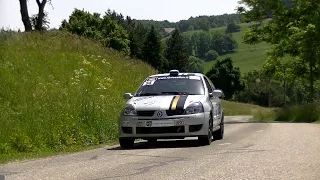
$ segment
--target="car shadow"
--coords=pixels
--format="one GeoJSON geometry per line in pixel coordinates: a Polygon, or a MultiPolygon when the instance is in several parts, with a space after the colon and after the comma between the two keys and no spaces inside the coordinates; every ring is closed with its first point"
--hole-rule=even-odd
{"type": "MultiPolygon", "coordinates": [[[[199,147],[203,147],[200,145],[199,144],[197,139],[193,139],[189,140],[190,139],[186,139],[184,140],[159,140],[156,142],[150,143],[146,141],[143,141],[135,142],[134,147],[131,149],[124,149],[119,146],[110,148],[106,149],[108,150],[130,150],[149,149],[155,149],[174,148],[182,148],[199,147]]],[[[216,140],[212,140],[213,143],[216,140]]]]}
{"type": "Polygon", "coordinates": [[[225,121],[224,124],[276,124],[274,123],[281,124],[292,124],[307,123],[311,123],[309,122],[297,122],[281,121],[225,121]]]}

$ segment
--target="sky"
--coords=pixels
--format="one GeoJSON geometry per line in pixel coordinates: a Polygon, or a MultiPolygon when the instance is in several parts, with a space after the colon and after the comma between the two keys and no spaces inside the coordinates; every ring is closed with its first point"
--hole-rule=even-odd
{"type": "MultiPolygon", "coordinates": [[[[171,22],[177,22],[177,21],[190,18],[191,16],[195,17],[201,15],[218,15],[226,13],[235,13],[235,9],[238,4],[238,0],[52,0],[52,6],[48,3],[44,9],[49,13],[50,28],[57,28],[61,25],[61,21],[68,18],[71,14],[74,8],[83,9],[91,13],[96,12],[103,14],[107,11],[108,8],[124,15],[136,19],[167,20],[171,22]]],[[[19,1],[17,0],[0,0],[0,28],[11,29],[17,30],[19,28],[24,32],[24,27],[21,19],[19,1]]],[[[38,10],[37,7],[36,0],[28,0],[29,16],[36,14],[38,10]]]]}

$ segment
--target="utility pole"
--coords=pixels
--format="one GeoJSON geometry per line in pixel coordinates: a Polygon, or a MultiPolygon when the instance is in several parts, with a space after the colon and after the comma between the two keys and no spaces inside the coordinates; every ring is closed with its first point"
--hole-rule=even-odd
{"type": "Polygon", "coordinates": [[[283,72],[284,86],[284,98],[283,96],[284,100],[284,107],[286,107],[286,69],[284,65],[283,67],[283,72]]]}

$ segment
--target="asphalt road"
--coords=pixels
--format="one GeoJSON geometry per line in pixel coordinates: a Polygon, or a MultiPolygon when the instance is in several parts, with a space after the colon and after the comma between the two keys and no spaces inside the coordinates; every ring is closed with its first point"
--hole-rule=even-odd
{"type": "Polygon", "coordinates": [[[225,138],[219,141],[215,141],[209,146],[198,147],[196,139],[189,139],[174,141],[161,141],[157,145],[149,146],[144,142],[140,142],[136,144],[136,148],[132,150],[121,150],[118,146],[108,147],[66,156],[62,156],[20,163],[14,163],[0,166],[0,179],[11,180],[28,179],[26,180],[41,179],[68,179],[87,180],[91,179],[95,180],[106,179],[132,179],[145,180],[155,179],[159,180],[166,179],[184,179],[201,180],[208,179],[213,180],[217,179],[226,180],[262,180],[266,179],[285,180],[320,180],[320,124],[262,123],[247,123],[247,117],[226,117],[225,138]]]}

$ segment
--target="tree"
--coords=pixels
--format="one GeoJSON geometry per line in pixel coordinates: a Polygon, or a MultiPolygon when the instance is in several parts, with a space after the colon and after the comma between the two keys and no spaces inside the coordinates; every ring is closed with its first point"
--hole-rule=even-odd
{"type": "Polygon", "coordinates": [[[217,61],[211,69],[206,75],[211,81],[215,84],[216,88],[222,89],[224,92],[226,100],[227,99],[231,99],[234,94],[243,90],[244,86],[241,80],[241,76],[240,71],[238,67],[233,67],[233,63],[232,59],[229,57],[222,60],[217,60],[217,61]]]}
{"type": "MultiPolygon", "coordinates": [[[[273,45],[271,50],[269,53],[270,59],[265,63],[276,65],[276,71],[282,71],[282,67],[286,65],[281,60],[286,55],[293,57],[292,60],[307,66],[307,70],[309,83],[310,100],[313,100],[314,96],[314,84],[316,79],[320,77],[320,60],[319,56],[320,48],[319,44],[320,42],[320,25],[319,18],[320,20],[319,5],[315,1],[297,0],[293,0],[292,2],[279,0],[261,1],[241,0],[239,5],[238,12],[243,15],[246,21],[254,21],[259,22],[264,25],[258,28],[256,27],[251,27],[249,35],[245,38],[252,42],[261,42],[261,41],[269,43],[273,45]],[[265,21],[264,20],[269,11],[272,15],[272,19],[265,21]],[[244,7],[247,7],[251,10],[248,10],[244,7]],[[250,33],[254,38],[250,37],[250,33]]],[[[302,76],[302,74],[296,74],[296,76],[302,76]]]]}
{"type": "MultiPolygon", "coordinates": [[[[38,6],[38,14],[35,16],[31,18],[30,18],[28,10],[27,1],[28,0],[19,0],[20,4],[20,10],[21,16],[25,29],[26,32],[31,31],[32,31],[32,26],[31,19],[35,20],[37,21],[32,24],[36,25],[34,27],[35,30],[40,31],[44,30],[43,26],[44,20],[44,19],[46,16],[46,14],[44,12],[45,6],[47,3],[47,2],[51,3],[51,1],[49,0],[42,0],[42,3],[40,0],[36,0],[36,2],[38,6]]],[[[48,22],[44,22],[47,24],[48,24],[48,22]]]]}
{"type": "Polygon", "coordinates": [[[194,56],[190,56],[188,60],[188,64],[187,71],[190,72],[199,73],[203,73],[204,71],[204,65],[202,60],[194,56]]]}
{"type": "Polygon", "coordinates": [[[165,53],[165,58],[168,60],[170,68],[172,69],[176,69],[183,72],[183,71],[186,72],[188,67],[188,52],[187,45],[183,37],[180,33],[178,29],[175,29],[173,32],[172,36],[168,39],[166,49],[164,55],[165,53]]]}
{"type": "Polygon", "coordinates": [[[26,32],[31,31],[32,31],[32,26],[30,21],[30,17],[28,11],[27,0],[19,0],[20,4],[20,10],[22,21],[24,25],[25,29],[26,32]]]}
{"type": "Polygon", "coordinates": [[[87,37],[101,42],[105,46],[116,50],[121,51],[128,55],[130,54],[129,40],[129,36],[126,30],[122,26],[118,24],[107,15],[105,15],[101,18],[99,13],[95,13],[91,14],[82,10],[75,9],[69,17],[69,21],[62,21],[60,29],[64,29],[72,33],[87,37]]]}
{"type": "Polygon", "coordinates": [[[229,54],[227,53],[233,52],[237,49],[238,45],[236,41],[233,38],[231,34],[225,34],[218,32],[215,32],[211,38],[212,39],[209,48],[214,50],[220,55],[229,54]]]}
{"type": "Polygon", "coordinates": [[[232,22],[228,24],[227,27],[226,31],[224,32],[229,33],[239,32],[240,30],[240,26],[235,23],[236,22],[232,22]]]}
{"type": "Polygon", "coordinates": [[[143,59],[142,55],[142,51],[143,45],[145,41],[146,35],[148,33],[144,26],[139,22],[137,22],[127,27],[127,31],[129,32],[130,48],[131,55],[132,57],[136,57],[140,59],[143,59]]]}
{"type": "Polygon", "coordinates": [[[157,31],[156,31],[154,26],[152,26],[149,32],[146,37],[143,48],[142,54],[143,60],[144,60],[156,69],[159,70],[161,70],[163,66],[164,61],[161,55],[163,51],[163,49],[161,43],[161,39],[157,31]]]}
{"type": "MultiPolygon", "coordinates": [[[[49,25],[50,23],[48,17],[48,13],[46,12],[44,12],[44,15],[42,23],[42,28],[40,29],[44,30],[48,30],[49,29],[49,25]]],[[[34,15],[30,18],[30,19],[32,26],[33,29],[36,29],[38,21],[38,15],[36,14],[34,15]]]]}
{"type": "Polygon", "coordinates": [[[210,46],[210,41],[211,39],[209,33],[205,32],[201,32],[195,35],[198,35],[198,38],[196,55],[198,58],[205,59],[205,55],[210,49],[209,50],[210,46]]]}
{"type": "Polygon", "coordinates": [[[43,29],[43,20],[45,16],[44,9],[47,2],[47,0],[42,0],[42,2],[39,1],[41,0],[36,0],[38,7],[39,11],[38,9],[37,22],[35,28],[35,30],[42,31],[43,29]]]}
{"type": "Polygon", "coordinates": [[[283,105],[283,88],[281,87],[282,83],[278,81],[273,80],[273,77],[265,71],[263,70],[252,70],[244,75],[242,79],[244,84],[244,89],[240,92],[235,95],[234,100],[245,103],[249,103],[256,104],[261,106],[270,107],[279,107],[283,105]]]}
{"type": "Polygon", "coordinates": [[[219,55],[216,51],[212,50],[210,50],[205,54],[206,60],[207,61],[213,61],[217,59],[219,55]]]}

